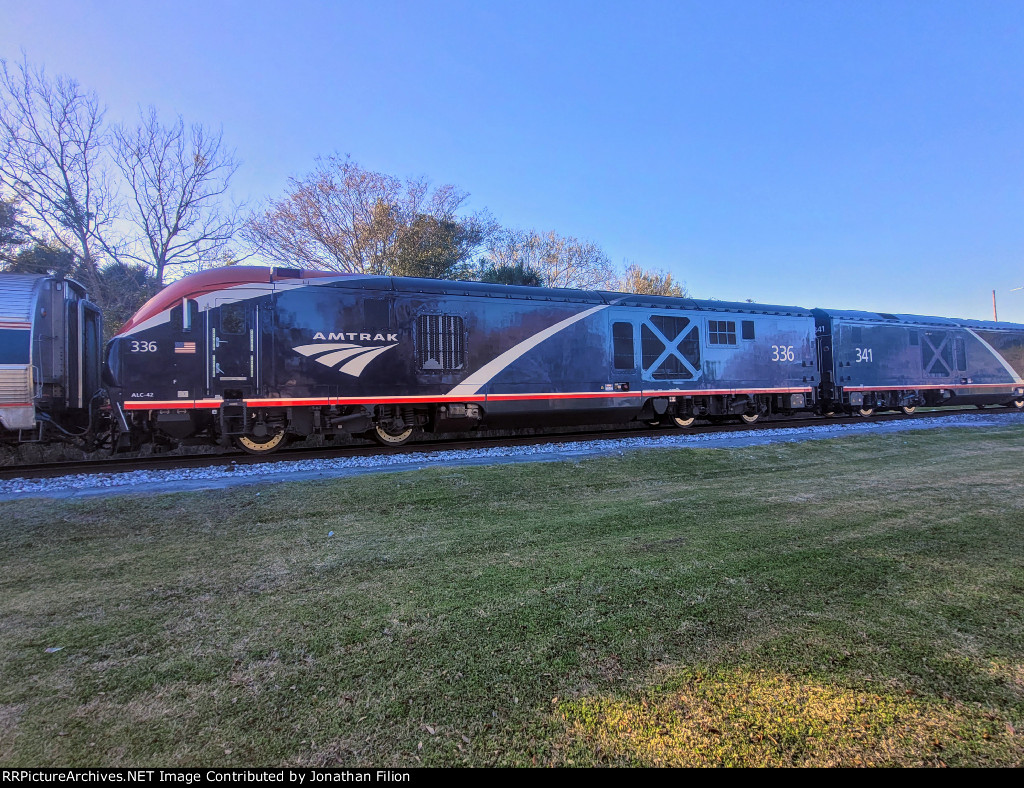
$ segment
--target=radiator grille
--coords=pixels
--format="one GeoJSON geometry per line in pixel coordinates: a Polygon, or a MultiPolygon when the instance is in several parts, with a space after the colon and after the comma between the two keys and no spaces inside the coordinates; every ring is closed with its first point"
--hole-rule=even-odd
{"type": "Polygon", "coordinates": [[[452,371],[462,369],[465,364],[465,337],[463,320],[460,316],[431,314],[419,316],[417,320],[417,357],[419,368],[425,371],[452,371]]]}

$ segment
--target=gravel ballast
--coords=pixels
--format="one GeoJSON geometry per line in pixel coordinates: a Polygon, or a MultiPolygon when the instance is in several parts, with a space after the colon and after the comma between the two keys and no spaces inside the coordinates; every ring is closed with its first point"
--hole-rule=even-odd
{"type": "Polygon", "coordinates": [[[267,484],[343,477],[371,473],[404,471],[426,468],[544,461],[577,460],[585,457],[608,456],[641,449],[676,448],[710,449],[902,432],[913,430],[945,428],[986,428],[1024,425],[1024,412],[1002,412],[947,416],[924,420],[876,422],[831,422],[799,428],[761,429],[747,433],[734,432],[690,434],[683,432],[605,440],[601,439],[543,445],[491,447],[479,449],[423,453],[411,446],[409,453],[374,456],[350,457],[197,468],[75,475],[42,479],[13,479],[0,482],[0,500],[40,497],[62,498],[98,495],[148,494],[223,488],[243,484],[267,484]]]}

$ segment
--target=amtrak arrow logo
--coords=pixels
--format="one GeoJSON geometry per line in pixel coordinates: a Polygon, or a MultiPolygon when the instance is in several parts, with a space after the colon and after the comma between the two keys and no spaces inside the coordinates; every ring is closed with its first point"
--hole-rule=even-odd
{"type": "Polygon", "coordinates": [[[359,377],[367,365],[374,359],[386,351],[396,346],[398,343],[382,346],[375,346],[367,347],[349,343],[318,343],[295,347],[293,350],[307,357],[313,358],[319,363],[332,368],[336,368],[341,372],[355,377],[359,377]]]}

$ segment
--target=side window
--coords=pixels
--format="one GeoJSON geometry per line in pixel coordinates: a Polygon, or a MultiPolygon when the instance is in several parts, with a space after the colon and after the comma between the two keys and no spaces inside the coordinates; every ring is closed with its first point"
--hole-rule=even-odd
{"type": "Polygon", "coordinates": [[[720,321],[708,320],[708,341],[710,345],[729,345],[734,346],[737,344],[736,331],[736,325],[735,321],[720,321]]]}
{"type": "Polygon", "coordinates": [[[466,359],[464,322],[461,316],[437,314],[418,315],[416,329],[416,348],[418,368],[423,371],[453,371],[461,369],[465,366],[466,359]]]}
{"type": "Polygon", "coordinates": [[[613,327],[613,340],[614,370],[635,370],[634,332],[632,324],[627,322],[614,322],[613,327]]]}
{"type": "Polygon", "coordinates": [[[221,316],[220,323],[222,332],[226,334],[241,334],[245,332],[246,328],[246,302],[233,302],[220,305],[221,316]]]}
{"type": "Polygon", "coordinates": [[[187,332],[192,330],[198,319],[198,306],[197,302],[193,300],[183,299],[182,303],[175,307],[170,312],[170,327],[173,332],[187,332]],[[188,308],[188,311],[183,310],[186,304],[188,308]]]}
{"type": "Polygon", "coordinates": [[[754,321],[748,320],[744,320],[742,323],[742,340],[755,340],[755,326],[754,321]]]}

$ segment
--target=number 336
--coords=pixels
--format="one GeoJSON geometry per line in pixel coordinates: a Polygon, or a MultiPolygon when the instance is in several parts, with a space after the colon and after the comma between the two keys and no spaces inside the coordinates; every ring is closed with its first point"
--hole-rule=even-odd
{"type": "Polygon", "coordinates": [[[795,360],[794,346],[784,346],[772,345],[773,355],[771,360],[776,362],[793,361],[795,360]]]}

